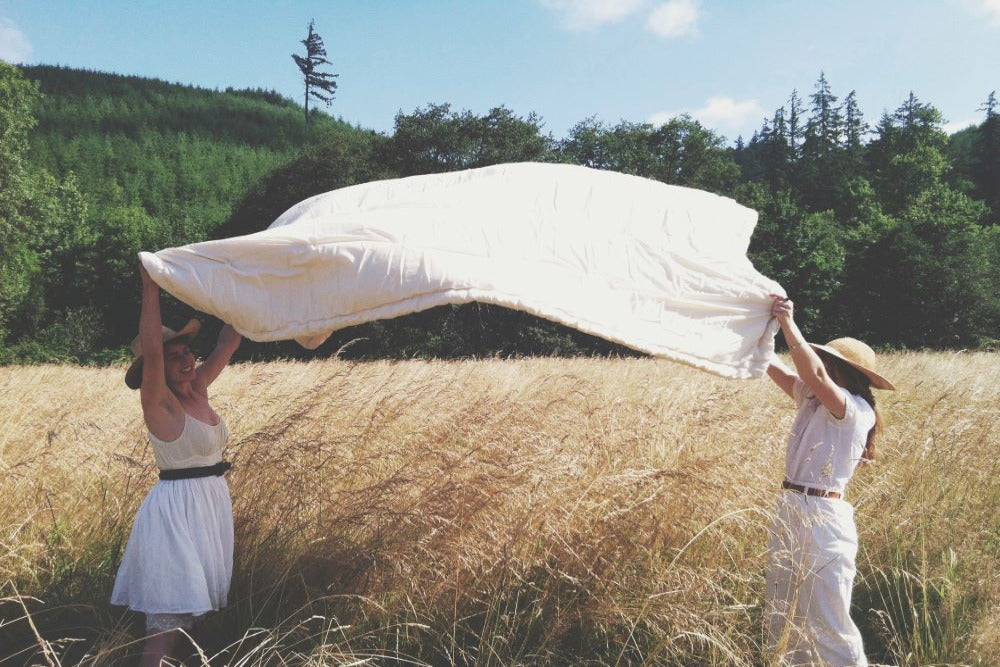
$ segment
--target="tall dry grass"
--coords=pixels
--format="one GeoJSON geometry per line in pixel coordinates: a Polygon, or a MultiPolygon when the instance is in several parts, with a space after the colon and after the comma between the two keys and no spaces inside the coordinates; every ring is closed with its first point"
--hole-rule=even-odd
{"type": "MultiPolygon", "coordinates": [[[[790,401],[767,381],[729,381],[662,360],[543,359],[518,361],[245,364],[228,369],[214,387],[214,404],[229,424],[238,554],[230,605],[196,628],[190,664],[315,665],[371,661],[377,664],[619,664],[752,665],[766,663],[761,612],[766,531],[782,470],[784,441],[794,413],[790,401]]],[[[913,353],[881,359],[900,391],[878,394],[887,422],[880,464],[858,473],[851,487],[861,538],[855,612],[871,658],[893,664],[997,664],[1000,659],[1000,506],[997,356],[984,353],[913,353]]],[[[138,653],[142,619],[106,604],[135,509],[155,478],[136,398],[122,383],[122,370],[51,367],[0,368],[0,618],[0,664],[117,664],[138,653]]]]}

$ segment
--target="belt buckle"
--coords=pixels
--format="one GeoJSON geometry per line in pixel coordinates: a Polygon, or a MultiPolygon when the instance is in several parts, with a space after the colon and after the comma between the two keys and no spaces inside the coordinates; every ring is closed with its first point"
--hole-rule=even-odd
{"type": "Polygon", "coordinates": [[[782,488],[789,490],[808,496],[824,498],[833,498],[835,499],[840,497],[840,493],[838,492],[793,483],[785,479],[782,483],[782,488]]]}

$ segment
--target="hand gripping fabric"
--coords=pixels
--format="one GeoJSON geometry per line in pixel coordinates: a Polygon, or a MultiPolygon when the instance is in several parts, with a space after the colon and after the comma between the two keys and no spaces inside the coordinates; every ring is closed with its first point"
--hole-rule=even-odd
{"type": "Polygon", "coordinates": [[[758,214],[725,197],[629,175],[563,164],[515,163],[470,170],[373,182],[320,194],[296,204],[260,233],[139,254],[144,265],[158,285],[198,310],[217,316],[256,342],[294,339],[309,349],[319,346],[334,330],[374,320],[391,318],[445,304],[480,301],[528,312],[647,353],[686,363],[726,377],[757,377],[766,370],[777,328],[770,316],[770,292],[785,294],[778,284],[757,272],[745,255],[758,214]]]}

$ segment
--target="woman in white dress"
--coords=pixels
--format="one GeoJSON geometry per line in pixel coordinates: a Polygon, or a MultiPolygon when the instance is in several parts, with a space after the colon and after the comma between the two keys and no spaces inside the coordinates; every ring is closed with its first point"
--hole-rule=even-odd
{"type": "Polygon", "coordinates": [[[839,338],[825,345],[806,343],[794,320],[792,301],[773,294],[772,314],[780,324],[795,368],[794,372],[775,358],[767,370],[769,377],[797,403],[798,411],[787,445],[785,475],[770,538],[766,590],[769,648],[784,665],[868,665],[859,631],[849,615],[858,542],[852,506],[843,499],[846,486],[859,462],[875,459],[875,438],[883,426],[871,388],[894,389],[891,383],[875,371],[876,357],[870,347],[853,338],[839,338]]]}
{"type": "Polygon", "coordinates": [[[139,388],[143,415],[161,477],[139,507],[115,582],[111,602],[146,614],[147,635],[141,665],[157,665],[170,653],[184,629],[190,629],[196,616],[226,606],[232,571],[233,537],[232,507],[228,486],[222,475],[230,465],[221,459],[228,436],[226,425],[209,404],[207,389],[228,363],[242,339],[230,325],[223,326],[213,353],[198,365],[188,345],[201,326],[196,319],[177,332],[161,324],[159,288],[141,265],[142,303],[138,336],[131,345],[136,358],[126,375],[126,383],[133,389],[139,388]]]}

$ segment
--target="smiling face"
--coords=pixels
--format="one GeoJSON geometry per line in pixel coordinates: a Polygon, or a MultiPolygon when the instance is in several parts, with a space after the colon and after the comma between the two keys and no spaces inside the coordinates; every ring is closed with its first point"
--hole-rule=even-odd
{"type": "Polygon", "coordinates": [[[164,364],[165,378],[167,385],[172,387],[191,382],[196,376],[195,372],[196,360],[186,341],[179,340],[167,343],[164,347],[164,364]]]}

